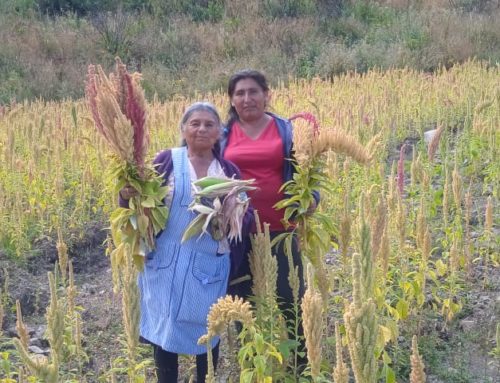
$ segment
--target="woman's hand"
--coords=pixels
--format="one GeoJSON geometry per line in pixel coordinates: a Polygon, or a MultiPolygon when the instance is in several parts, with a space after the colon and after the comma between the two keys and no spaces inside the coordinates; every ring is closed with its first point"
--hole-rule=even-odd
{"type": "Polygon", "coordinates": [[[121,198],[124,200],[130,200],[131,198],[139,196],[139,192],[132,186],[129,184],[128,184],[122,188],[119,193],[121,198]]]}
{"type": "Polygon", "coordinates": [[[308,208],[306,214],[306,216],[310,216],[314,213],[317,208],[317,203],[315,199],[313,199],[308,208]]]}

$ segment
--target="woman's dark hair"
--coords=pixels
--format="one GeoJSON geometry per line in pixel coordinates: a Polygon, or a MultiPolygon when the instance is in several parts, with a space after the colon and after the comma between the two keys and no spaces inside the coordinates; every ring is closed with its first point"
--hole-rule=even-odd
{"type": "MultiPolygon", "coordinates": [[[[208,112],[215,118],[216,122],[222,130],[222,125],[220,117],[215,106],[208,102],[195,102],[188,107],[185,111],[181,119],[180,124],[180,129],[183,130],[184,126],[192,115],[194,113],[200,111],[208,112]]],[[[216,153],[220,153],[220,138],[214,145],[213,149],[216,153]]],[[[185,139],[181,139],[181,146],[187,146],[185,139]]]]}
{"type": "MultiPolygon", "coordinates": [[[[248,69],[244,69],[233,74],[229,80],[228,85],[227,92],[230,99],[233,96],[237,83],[242,80],[247,79],[253,79],[259,86],[264,92],[269,91],[268,83],[266,77],[261,72],[254,70],[248,69]]],[[[228,120],[226,124],[227,128],[231,126],[233,122],[237,121],[239,118],[235,108],[230,104],[228,112],[228,120]]]]}

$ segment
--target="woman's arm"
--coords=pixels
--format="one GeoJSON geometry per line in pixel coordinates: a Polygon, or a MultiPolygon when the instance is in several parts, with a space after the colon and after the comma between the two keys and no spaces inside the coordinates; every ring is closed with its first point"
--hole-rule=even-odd
{"type": "Polygon", "coordinates": [[[153,161],[153,166],[158,174],[163,177],[163,181],[162,186],[166,186],[168,179],[173,169],[172,152],[169,148],[169,150],[165,150],[158,153],[153,161]]]}

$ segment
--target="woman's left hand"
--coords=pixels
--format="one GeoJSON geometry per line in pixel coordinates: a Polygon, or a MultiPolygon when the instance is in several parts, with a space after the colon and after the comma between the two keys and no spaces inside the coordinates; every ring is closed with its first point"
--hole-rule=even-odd
{"type": "Polygon", "coordinates": [[[314,213],[317,208],[317,203],[315,199],[313,199],[307,210],[306,215],[306,216],[310,216],[314,213]]]}
{"type": "Polygon", "coordinates": [[[121,198],[127,201],[131,199],[132,198],[139,196],[140,194],[134,187],[129,184],[126,184],[119,192],[119,194],[121,198]]]}

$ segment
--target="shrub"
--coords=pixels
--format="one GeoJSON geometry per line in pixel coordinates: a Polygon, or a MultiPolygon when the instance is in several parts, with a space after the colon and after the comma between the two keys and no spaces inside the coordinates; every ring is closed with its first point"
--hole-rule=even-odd
{"type": "Polygon", "coordinates": [[[363,0],[364,1],[353,1],[350,7],[346,9],[345,13],[361,21],[366,24],[371,25],[388,25],[393,22],[396,16],[396,13],[394,9],[389,7],[383,6],[375,2],[363,0]]]}
{"type": "Polygon", "coordinates": [[[57,15],[68,13],[75,13],[80,16],[82,16],[94,12],[106,11],[112,9],[112,6],[116,4],[116,1],[112,0],[35,0],[39,11],[44,14],[57,15]]]}
{"type": "Polygon", "coordinates": [[[130,32],[129,33],[130,24],[134,19],[132,15],[121,11],[113,13],[101,13],[94,15],[91,19],[92,24],[101,36],[100,42],[105,50],[113,56],[120,56],[126,60],[129,56],[130,32]]]}
{"type": "Polygon", "coordinates": [[[311,78],[316,75],[315,63],[321,51],[321,48],[319,44],[311,44],[303,53],[298,59],[296,73],[298,77],[303,78],[311,78]]]}
{"type": "Polygon", "coordinates": [[[484,12],[490,9],[494,4],[496,2],[498,7],[498,2],[494,1],[490,0],[460,0],[451,2],[454,6],[463,11],[470,12],[484,12]]]}
{"type": "Polygon", "coordinates": [[[212,22],[218,22],[223,18],[224,14],[224,5],[223,1],[219,0],[211,0],[207,1],[193,2],[188,2],[183,10],[191,17],[193,21],[198,22],[203,22],[207,21],[212,22]]]}
{"type": "Polygon", "coordinates": [[[30,15],[36,8],[36,0],[3,0],[0,4],[0,13],[13,13],[22,16],[26,17],[30,15]]]}
{"type": "Polygon", "coordinates": [[[360,40],[366,33],[365,25],[359,20],[352,17],[348,17],[346,18],[334,19],[326,18],[320,23],[321,31],[327,36],[336,40],[340,40],[344,45],[350,46],[360,40]]]}
{"type": "Polygon", "coordinates": [[[262,11],[264,15],[272,18],[293,17],[297,17],[314,14],[316,8],[314,0],[267,0],[263,2],[262,11]]]}
{"type": "Polygon", "coordinates": [[[339,43],[330,43],[323,47],[315,63],[316,71],[319,76],[332,79],[334,77],[346,72],[356,70],[356,60],[354,52],[343,44],[339,43]]]}

